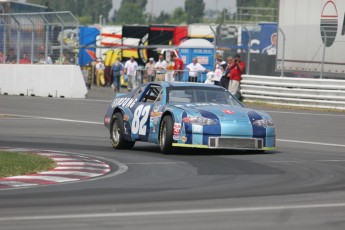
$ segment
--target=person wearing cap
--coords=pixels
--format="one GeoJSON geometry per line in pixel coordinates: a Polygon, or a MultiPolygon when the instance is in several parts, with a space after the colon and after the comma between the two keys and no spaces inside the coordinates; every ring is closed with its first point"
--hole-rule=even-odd
{"type": "Polygon", "coordinates": [[[97,63],[95,67],[96,71],[96,83],[98,88],[100,85],[104,87],[105,86],[105,82],[104,73],[105,67],[101,59],[99,57],[97,60],[97,63]]]}
{"type": "Polygon", "coordinates": [[[182,79],[183,72],[184,66],[184,64],[181,58],[180,57],[179,59],[175,53],[172,54],[172,59],[174,62],[174,71],[175,81],[181,81],[182,79]]]}
{"type": "Polygon", "coordinates": [[[149,60],[145,66],[146,75],[148,83],[149,82],[153,82],[155,78],[155,67],[154,58],[152,57],[150,57],[149,60]]]}
{"type": "Polygon", "coordinates": [[[17,57],[14,52],[14,49],[12,48],[10,48],[9,53],[9,55],[7,55],[6,60],[6,64],[13,64],[17,63],[17,57]]]}

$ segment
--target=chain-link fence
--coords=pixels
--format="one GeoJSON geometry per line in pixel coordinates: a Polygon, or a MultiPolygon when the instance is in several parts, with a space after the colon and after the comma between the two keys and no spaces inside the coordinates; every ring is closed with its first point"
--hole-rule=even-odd
{"type": "Polygon", "coordinates": [[[38,13],[22,13],[0,14],[0,52],[4,58],[0,62],[5,63],[10,63],[33,64],[37,63],[44,64],[76,64],[78,53],[78,32],[79,22],[73,15],[71,12],[40,12],[38,13]]]}

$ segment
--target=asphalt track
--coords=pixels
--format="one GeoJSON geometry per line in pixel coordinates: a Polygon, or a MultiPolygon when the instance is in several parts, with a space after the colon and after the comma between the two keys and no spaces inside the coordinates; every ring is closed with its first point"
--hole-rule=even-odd
{"type": "Polygon", "coordinates": [[[0,147],[25,148],[60,151],[96,157],[109,163],[113,173],[97,179],[80,182],[13,190],[0,190],[0,230],[76,229],[81,230],[107,229],[142,230],[187,230],[234,229],[238,230],[257,229],[316,230],[345,229],[345,113],[339,113],[267,109],[273,117],[277,128],[277,151],[263,154],[254,154],[237,151],[204,151],[189,149],[185,151],[179,150],[173,155],[162,155],[156,145],[139,143],[130,151],[116,151],[110,146],[108,133],[102,124],[105,112],[112,95],[111,89],[92,89],[87,100],[79,100],[10,96],[0,96],[0,147]]]}

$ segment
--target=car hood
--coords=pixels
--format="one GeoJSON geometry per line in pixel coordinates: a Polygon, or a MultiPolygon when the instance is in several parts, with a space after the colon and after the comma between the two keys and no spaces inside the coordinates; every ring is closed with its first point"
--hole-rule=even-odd
{"type": "Polygon", "coordinates": [[[254,113],[252,112],[259,114],[263,116],[260,112],[244,107],[225,105],[219,104],[186,104],[182,105],[173,105],[185,111],[187,116],[202,116],[207,118],[219,120],[221,122],[231,121],[244,122],[249,122],[249,114],[254,113]]]}

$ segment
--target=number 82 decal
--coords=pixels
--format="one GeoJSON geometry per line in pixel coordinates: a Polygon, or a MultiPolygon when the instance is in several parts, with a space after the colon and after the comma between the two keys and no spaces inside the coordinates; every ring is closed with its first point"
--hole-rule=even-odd
{"type": "Polygon", "coordinates": [[[132,134],[146,135],[147,125],[147,123],[146,125],[149,115],[151,106],[149,105],[144,107],[144,105],[139,105],[135,110],[133,116],[134,116],[132,121],[131,130],[132,134]]]}

